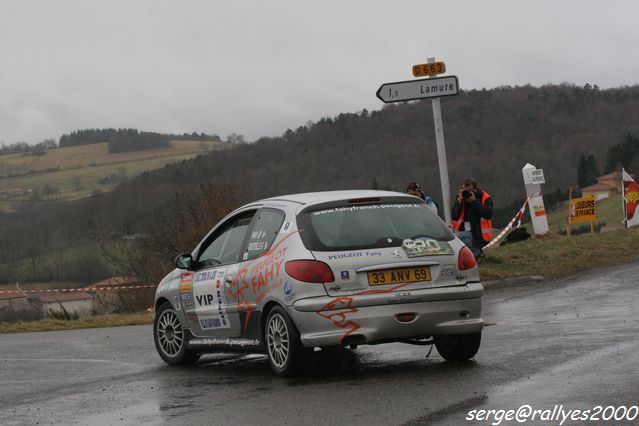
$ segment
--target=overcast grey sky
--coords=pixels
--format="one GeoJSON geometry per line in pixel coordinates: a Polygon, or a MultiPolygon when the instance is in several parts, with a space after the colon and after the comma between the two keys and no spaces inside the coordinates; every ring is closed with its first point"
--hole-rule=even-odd
{"type": "Polygon", "coordinates": [[[605,88],[638,84],[639,75],[639,1],[450,1],[285,0],[199,1],[0,0],[0,141],[33,143],[81,128],[134,127],[143,130],[179,133],[195,131],[220,134],[241,133],[249,140],[276,135],[322,117],[383,107],[374,94],[381,83],[412,79],[411,67],[433,56],[446,62],[448,75],[457,75],[462,89],[528,84],[593,83],[605,88]]]}

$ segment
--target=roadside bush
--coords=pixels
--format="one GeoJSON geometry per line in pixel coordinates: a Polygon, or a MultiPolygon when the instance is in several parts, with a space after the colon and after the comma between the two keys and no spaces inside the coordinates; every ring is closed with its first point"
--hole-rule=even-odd
{"type": "Polygon", "coordinates": [[[154,212],[144,238],[134,239],[124,239],[124,235],[114,235],[103,239],[102,251],[105,258],[117,269],[130,276],[137,278],[143,284],[157,284],[173,267],[173,261],[178,254],[190,252],[211,227],[240,204],[234,190],[228,185],[208,182],[198,186],[196,190],[175,193],[168,202],[154,212]]]}

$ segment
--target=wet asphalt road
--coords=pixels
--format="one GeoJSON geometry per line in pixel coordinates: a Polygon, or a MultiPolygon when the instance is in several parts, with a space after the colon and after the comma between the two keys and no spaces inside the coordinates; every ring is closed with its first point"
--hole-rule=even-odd
{"type": "MultiPolygon", "coordinates": [[[[340,356],[316,354],[312,371],[301,379],[280,379],[273,377],[263,355],[209,355],[192,368],[171,368],[164,365],[155,353],[150,326],[0,335],[0,424],[137,424],[141,423],[208,424],[470,424],[463,419],[472,409],[515,409],[524,403],[543,410],[562,403],[565,408],[587,409],[597,405],[639,405],[639,279],[639,263],[629,265],[602,270],[574,279],[550,283],[498,285],[487,290],[484,303],[484,320],[496,324],[485,328],[481,349],[473,362],[455,365],[444,362],[434,349],[427,359],[428,347],[398,344],[363,347],[340,356]]],[[[558,424],[538,421],[524,424],[558,424]]]]}

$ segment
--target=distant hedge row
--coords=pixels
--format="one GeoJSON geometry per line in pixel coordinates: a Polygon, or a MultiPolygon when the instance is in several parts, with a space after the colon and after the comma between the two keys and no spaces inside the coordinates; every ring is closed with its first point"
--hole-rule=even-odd
{"type": "Polygon", "coordinates": [[[69,134],[61,135],[59,143],[59,147],[67,147],[109,142],[109,153],[136,151],[157,148],[168,147],[171,140],[221,141],[218,135],[209,135],[202,133],[196,133],[179,135],[140,131],[132,128],[120,129],[109,128],[107,129],[87,129],[77,130],[69,134]]]}

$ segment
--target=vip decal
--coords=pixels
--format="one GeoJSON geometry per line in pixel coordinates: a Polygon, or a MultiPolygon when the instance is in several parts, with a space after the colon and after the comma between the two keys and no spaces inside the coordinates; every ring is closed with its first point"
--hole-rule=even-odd
{"type": "Polygon", "coordinates": [[[203,306],[209,306],[213,304],[214,300],[214,296],[211,294],[208,294],[204,295],[197,295],[196,298],[198,305],[203,306]]]}
{"type": "Polygon", "coordinates": [[[198,316],[200,328],[204,330],[211,329],[226,328],[230,328],[229,318],[226,313],[226,308],[225,295],[222,286],[222,280],[216,277],[224,274],[225,270],[215,270],[202,272],[197,274],[193,292],[198,312],[198,316]]]}

